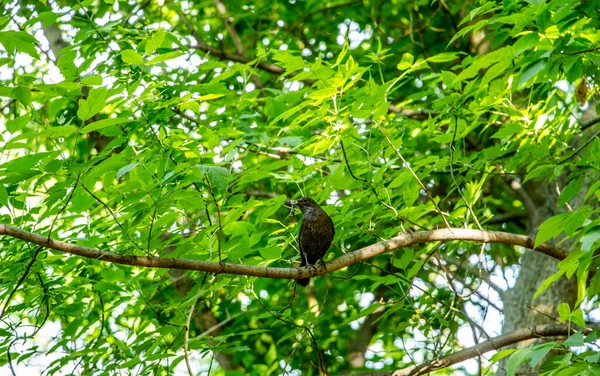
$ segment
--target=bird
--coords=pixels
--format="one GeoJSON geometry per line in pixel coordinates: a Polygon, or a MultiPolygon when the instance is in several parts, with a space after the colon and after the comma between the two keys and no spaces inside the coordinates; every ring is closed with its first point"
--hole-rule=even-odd
{"type": "MultiPolygon", "coordinates": [[[[308,197],[303,197],[296,201],[292,200],[288,201],[291,206],[291,215],[294,211],[295,207],[299,208],[303,215],[303,218],[300,227],[298,239],[301,257],[301,266],[315,265],[320,260],[322,261],[332,242],[335,234],[334,223],[327,213],[312,199],[308,197]]],[[[307,286],[310,278],[298,279],[297,283],[303,286],[307,286]]]]}

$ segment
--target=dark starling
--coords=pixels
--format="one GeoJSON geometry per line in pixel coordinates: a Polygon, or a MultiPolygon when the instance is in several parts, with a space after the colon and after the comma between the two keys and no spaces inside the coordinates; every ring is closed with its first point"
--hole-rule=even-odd
{"type": "MultiPolygon", "coordinates": [[[[301,266],[314,265],[317,261],[322,260],[330,246],[335,234],[334,225],[332,220],[322,208],[313,200],[307,197],[304,197],[296,201],[289,201],[292,207],[292,213],[296,206],[301,210],[303,217],[299,232],[299,242],[301,257],[301,266]]],[[[300,285],[305,286],[309,283],[309,278],[296,280],[300,285]]]]}

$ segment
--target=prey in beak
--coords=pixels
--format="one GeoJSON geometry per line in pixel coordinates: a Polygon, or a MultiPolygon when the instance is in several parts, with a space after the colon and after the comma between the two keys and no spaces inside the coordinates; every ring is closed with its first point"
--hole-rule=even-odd
{"type": "Polygon", "coordinates": [[[288,207],[289,205],[291,209],[290,210],[289,216],[291,216],[294,214],[295,208],[298,204],[299,203],[295,200],[286,200],[285,203],[288,207]]]}

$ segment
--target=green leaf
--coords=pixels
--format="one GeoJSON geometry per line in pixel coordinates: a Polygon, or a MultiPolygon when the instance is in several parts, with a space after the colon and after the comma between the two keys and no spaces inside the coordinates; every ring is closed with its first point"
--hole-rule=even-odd
{"type": "Polygon", "coordinates": [[[77,189],[74,193],[69,203],[70,204],[69,209],[72,212],[77,213],[81,213],[86,211],[90,209],[96,202],[93,197],[91,197],[88,193],[81,189],[77,189]]]}
{"type": "Polygon", "coordinates": [[[172,51],[174,52],[170,52],[156,56],[146,63],[147,66],[155,64],[161,62],[173,59],[183,55],[183,52],[179,51],[172,51]]]}
{"type": "Polygon", "coordinates": [[[551,174],[554,169],[555,165],[540,165],[542,166],[538,166],[528,173],[524,181],[525,182],[530,181],[528,180],[543,178],[551,174]]]}
{"type": "Polygon", "coordinates": [[[1,181],[0,184],[0,207],[4,207],[8,206],[8,192],[5,186],[1,181]]]}
{"type": "Polygon", "coordinates": [[[286,120],[294,114],[300,111],[306,107],[310,105],[310,103],[308,102],[302,102],[302,103],[296,106],[295,106],[276,117],[273,121],[271,121],[270,125],[274,125],[275,124],[280,120],[286,120]]]}
{"type": "Polygon", "coordinates": [[[82,79],[81,82],[83,84],[93,86],[97,86],[102,85],[103,79],[102,81],[102,77],[98,75],[93,75],[95,76],[89,76],[82,79]]]}
{"type": "Polygon", "coordinates": [[[484,55],[480,55],[457,76],[456,81],[459,82],[472,78],[479,75],[481,69],[485,69],[492,65],[500,62],[501,60],[512,59],[514,55],[514,52],[511,46],[507,46],[488,53],[484,55]]]}
{"type": "Polygon", "coordinates": [[[285,69],[287,74],[291,73],[295,71],[303,69],[306,66],[302,57],[293,55],[290,51],[278,50],[273,52],[273,59],[279,63],[279,65],[285,69]]]}
{"type": "Polygon", "coordinates": [[[565,322],[569,320],[569,317],[571,313],[569,304],[565,303],[561,303],[557,308],[557,311],[561,320],[561,322],[565,322]]]}
{"type": "Polygon", "coordinates": [[[539,44],[539,36],[537,30],[532,32],[527,32],[516,41],[513,46],[516,54],[520,54],[523,51],[536,48],[539,44]]]}
{"type": "MultiPolygon", "coordinates": [[[[4,29],[9,22],[11,21],[11,17],[7,14],[8,15],[0,16],[0,30],[4,29]]],[[[4,333],[1,334],[4,335],[4,333]]]]}
{"type": "Polygon", "coordinates": [[[194,100],[193,101],[189,101],[182,103],[179,107],[180,110],[183,111],[189,110],[196,113],[200,113],[200,106],[198,102],[194,100]]]}
{"type": "Polygon", "coordinates": [[[448,62],[456,60],[459,56],[465,54],[461,52],[445,52],[433,56],[426,59],[426,61],[434,63],[439,63],[448,62]]]}
{"type": "Polygon", "coordinates": [[[123,156],[119,154],[115,154],[100,163],[92,168],[85,174],[84,181],[85,186],[91,189],[105,174],[110,173],[116,171],[122,167],[126,163],[122,160],[123,156]]]}
{"type": "Polygon", "coordinates": [[[123,291],[123,289],[117,285],[113,283],[102,281],[101,281],[94,284],[94,288],[102,293],[109,291],[123,291]]]}
{"type": "Polygon", "coordinates": [[[206,94],[208,95],[203,95],[198,98],[198,100],[205,101],[220,98],[224,96],[226,94],[206,94]]]}
{"type": "Polygon", "coordinates": [[[497,10],[502,9],[502,6],[492,2],[485,2],[481,7],[477,7],[473,9],[469,12],[469,15],[462,20],[459,24],[459,26],[466,22],[471,21],[477,16],[497,10]]]}
{"type": "Polygon", "coordinates": [[[550,239],[558,236],[563,230],[562,224],[569,215],[569,213],[562,213],[549,218],[542,223],[539,227],[538,233],[536,237],[535,243],[535,247],[545,242],[550,239]]]}
{"type": "Polygon", "coordinates": [[[408,69],[411,68],[414,62],[414,57],[412,54],[408,53],[404,53],[401,60],[397,65],[397,69],[403,71],[408,69]]]}
{"type": "Polygon", "coordinates": [[[130,49],[125,50],[121,51],[121,54],[123,61],[129,64],[136,65],[140,65],[144,63],[142,56],[135,51],[130,49]]]}
{"type": "Polygon", "coordinates": [[[335,88],[327,88],[319,90],[318,90],[309,94],[308,97],[310,99],[322,100],[323,99],[330,98],[335,95],[339,94],[338,90],[335,88]]]}
{"type": "Polygon", "coordinates": [[[9,54],[14,56],[16,52],[20,52],[25,53],[29,55],[34,58],[38,59],[39,58],[36,47],[37,40],[32,36],[26,32],[22,31],[2,31],[0,34],[0,42],[4,47],[9,54]]]}
{"type": "Polygon", "coordinates": [[[0,169],[5,169],[9,172],[18,172],[32,169],[37,166],[40,161],[51,154],[47,152],[42,152],[40,153],[36,153],[25,155],[21,157],[15,158],[1,165],[0,164],[0,169]]]}
{"type": "Polygon", "coordinates": [[[130,164],[119,169],[117,173],[117,177],[115,178],[119,179],[138,165],[138,163],[132,163],[134,164],[130,164]]]}
{"type": "Polygon", "coordinates": [[[427,258],[422,258],[414,264],[410,269],[407,274],[407,278],[411,278],[415,275],[420,271],[424,264],[427,260],[427,258]]]}
{"type": "Polygon", "coordinates": [[[517,350],[514,354],[513,353],[510,357],[507,362],[506,368],[506,372],[507,376],[513,376],[518,368],[530,355],[532,351],[530,348],[525,348],[517,350]]]}
{"type": "Polygon", "coordinates": [[[519,86],[522,86],[530,80],[535,76],[543,69],[544,69],[546,65],[546,61],[545,60],[541,60],[539,61],[528,68],[522,73],[519,82],[519,86]]]}
{"type": "Polygon", "coordinates": [[[242,221],[236,221],[226,224],[223,228],[223,232],[227,235],[234,236],[248,236],[250,232],[256,231],[256,228],[251,223],[242,221]]]}
{"type": "Polygon", "coordinates": [[[523,131],[522,125],[518,123],[514,122],[512,122],[502,126],[496,133],[491,136],[491,138],[504,139],[506,139],[514,135],[523,131]]]}
{"type": "Polygon", "coordinates": [[[536,346],[529,356],[529,363],[531,367],[536,367],[547,355],[555,346],[555,344],[553,343],[549,343],[537,346],[536,346]]]}
{"type": "Polygon", "coordinates": [[[585,251],[589,251],[592,250],[592,246],[599,240],[600,240],[600,227],[597,226],[586,232],[581,238],[581,249],[585,251]]]}
{"type": "Polygon", "coordinates": [[[176,356],[176,354],[170,353],[156,353],[158,354],[153,354],[145,357],[149,361],[151,361],[165,359],[167,358],[176,356]]]}
{"type": "Polygon", "coordinates": [[[600,187],[600,180],[591,185],[586,193],[585,200],[586,200],[596,192],[600,187]]]}
{"type": "Polygon", "coordinates": [[[580,192],[583,187],[584,183],[584,179],[580,178],[569,183],[563,190],[560,195],[558,199],[558,205],[561,206],[565,205],[567,203],[580,192]]]}
{"type": "Polygon", "coordinates": [[[560,278],[561,276],[565,274],[566,270],[567,269],[559,269],[559,271],[554,274],[546,279],[538,288],[535,293],[532,299],[532,301],[533,301],[554,282],[560,278]]]}
{"type": "Polygon", "coordinates": [[[6,128],[10,133],[14,133],[23,129],[24,127],[28,122],[30,118],[29,114],[26,114],[6,121],[6,128]]]}
{"type": "Polygon", "coordinates": [[[108,94],[107,89],[103,87],[95,88],[90,90],[87,99],[80,99],[78,103],[79,107],[77,111],[77,117],[83,121],[87,120],[101,111],[105,106],[108,94]]]}
{"type": "Polygon", "coordinates": [[[64,126],[60,126],[48,128],[45,129],[38,134],[41,136],[48,136],[53,138],[64,137],[65,137],[72,134],[77,132],[77,127],[70,125],[66,125],[64,126]]]}
{"type": "Polygon", "coordinates": [[[103,279],[104,280],[108,282],[124,282],[125,280],[125,275],[123,271],[123,270],[116,268],[112,269],[106,269],[101,271],[100,273],[103,279]]]}
{"type": "Polygon", "coordinates": [[[20,101],[24,106],[28,106],[31,104],[32,100],[32,95],[31,90],[27,87],[23,86],[19,86],[12,89],[12,93],[14,97],[20,101]]]}
{"type": "Polygon", "coordinates": [[[231,175],[228,170],[222,167],[218,166],[196,165],[194,170],[194,174],[201,182],[205,182],[204,179],[204,174],[207,175],[212,186],[214,186],[220,192],[224,192],[230,179],[231,179],[231,175]]]}
{"type": "Polygon", "coordinates": [[[77,50],[71,49],[68,47],[62,50],[57,62],[57,65],[60,69],[61,73],[65,78],[68,81],[74,80],[79,74],[78,68],[75,64],[75,60],[78,54],[77,50]]]}
{"type": "Polygon", "coordinates": [[[94,122],[84,127],[80,131],[80,133],[87,133],[115,125],[129,122],[134,121],[129,119],[123,118],[112,118],[108,119],[105,119],[94,122]]]}
{"type": "Polygon", "coordinates": [[[567,338],[563,343],[567,346],[583,346],[585,342],[584,340],[584,336],[582,333],[578,332],[574,333],[567,338]]]}
{"type": "Polygon", "coordinates": [[[260,248],[259,250],[261,257],[265,259],[266,260],[272,260],[281,258],[282,250],[282,248],[278,247],[266,247],[264,248],[260,248]]]}
{"type": "Polygon", "coordinates": [[[165,38],[165,34],[164,30],[160,29],[158,29],[151,38],[147,39],[145,49],[145,53],[148,55],[152,54],[153,52],[161,46],[165,38]]]}
{"type": "MultiPolygon", "coordinates": [[[[582,309],[578,308],[572,312],[570,319],[573,323],[581,327],[586,327],[587,325],[583,315],[582,309]]],[[[585,283],[585,280],[582,282],[585,283]]]]}
{"type": "Polygon", "coordinates": [[[404,270],[410,263],[413,260],[414,256],[414,252],[413,250],[409,248],[405,248],[404,251],[399,259],[398,258],[394,259],[393,265],[398,268],[404,270]]]}
{"type": "Polygon", "coordinates": [[[569,237],[573,235],[577,229],[579,229],[581,225],[583,225],[592,213],[591,209],[587,205],[583,205],[573,212],[566,214],[568,214],[562,224],[563,228],[565,232],[569,237]]]}

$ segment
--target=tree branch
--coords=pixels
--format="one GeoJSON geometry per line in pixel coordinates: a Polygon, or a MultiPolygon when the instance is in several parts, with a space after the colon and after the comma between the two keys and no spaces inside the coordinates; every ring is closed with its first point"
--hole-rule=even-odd
{"type": "Polygon", "coordinates": [[[67,253],[98,260],[132,266],[202,271],[217,274],[230,274],[282,279],[296,279],[309,278],[339,270],[360,262],[397,249],[417,244],[440,241],[462,240],[489,243],[496,243],[519,246],[537,251],[559,260],[565,259],[569,253],[564,250],[544,243],[534,249],[534,240],[528,236],[503,232],[455,228],[405,233],[391,239],[373,244],[341,256],[317,268],[297,267],[288,268],[253,266],[172,258],[136,256],[132,255],[123,255],[98,249],[77,245],[56,240],[4,224],[0,224],[0,234],[16,238],[48,248],[67,253]]]}
{"type": "Polygon", "coordinates": [[[548,325],[539,325],[534,327],[518,329],[511,333],[505,334],[481,343],[475,346],[461,350],[444,357],[398,370],[392,373],[392,376],[397,376],[420,375],[424,374],[453,365],[478,356],[489,351],[496,350],[509,345],[534,338],[541,337],[567,336],[578,331],[573,328],[560,324],[550,324],[548,325]]]}
{"type": "MultiPolygon", "coordinates": [[[[567,336],[577,332],[575,328],[566,326],[561,324],[550,324],[548,325],[540,325],[528,328],[520,328],[511,333],[505,334],[481,343],[475,346],[461,350],[444,357],[411,366],[391,372],[377,372],[353,374],[351,376],[382,376],[386,375],[395,376],[412,376],[426,374],[476,357],[484,353],[534,338],[541,337],[567,336]]],[[[582,331],[588,334],[591,330],[600,327],[598,324],[587,324],[593,329],[587,329],[582,331]]]]}
{"type": "Polygon", "coordinates": [[[436,116],[440,114],[440,112],[434,111],[420,110],[402,109],[390,104],[388,107],[388,111],[393,113],[415,119],[420,120],[428,119],[429,116],[436,116]]]}
{"type": "Polygon", "coordinates": [[[306,13],[292,26],[288,30],[288,34],[291,34],[301,24],[307,19],[318,13],[325,12],[344,7],[353,5],[358,3],[362,3],[362,0],[354,0],[344,3],[336,4],[332,5],[322,8],[314,10],[310,12],[306,13]]]}

